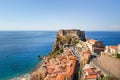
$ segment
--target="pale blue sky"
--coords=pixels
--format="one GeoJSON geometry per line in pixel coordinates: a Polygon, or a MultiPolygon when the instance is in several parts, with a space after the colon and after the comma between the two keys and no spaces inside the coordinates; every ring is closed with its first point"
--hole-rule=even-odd
{"type": "Polygon", "coordinates": [[[89,31],[120,31],[120,0],[0,0],[0,30],[49,30],[68,29],[72,29],[72,28],[84,30],[89,31]]]}

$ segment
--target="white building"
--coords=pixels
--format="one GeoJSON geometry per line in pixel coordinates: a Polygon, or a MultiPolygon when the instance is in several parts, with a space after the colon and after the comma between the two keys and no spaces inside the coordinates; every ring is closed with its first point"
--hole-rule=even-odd
{"type": "Polygon", "coordinates": [[[118,46],[106,46],[105,53],[109,53],[111,56],[113,54],[117,54],[118,52],[118,46]]]}
{"type": "Polygon", "coordinates": [[[87,40],[86,43],[91,52],[95,53],[99,53],[103,51],[104,51],[105,45],[104,46],[103,42],[91,39],[89,40],[87,40]]]}

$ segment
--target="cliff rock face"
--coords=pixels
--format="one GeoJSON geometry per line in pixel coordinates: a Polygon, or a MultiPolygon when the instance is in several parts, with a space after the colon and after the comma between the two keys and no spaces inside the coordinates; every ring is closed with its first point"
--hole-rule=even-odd
{"type": "Polygon", "coordinates": [[[61,49],[63,46],[73,45],[78,43],[80,41],[78,40],[85,41],[86,41],[85,34],[85,32],[83,31],[72,29],[74,30],[59,30],[57,34],[57,38],[53,48],[53,51],[61,49]]]}
{"type": "Polygon", "coordinates": [[[85,38],[85,32],[83,31],[72,29],[74,30],[59,30],[58,33],[59,36],[64,37],[69,36],[73,37],[78,38],[83,41],[87,40],[85,38]]]}

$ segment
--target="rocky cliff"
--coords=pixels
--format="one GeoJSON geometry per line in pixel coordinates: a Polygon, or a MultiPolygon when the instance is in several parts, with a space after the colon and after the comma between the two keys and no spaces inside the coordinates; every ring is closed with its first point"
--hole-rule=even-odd
{"type": "Polygon", "coordinates": [[[74,30],[60,30],[58,31],[56,40],[54,44],[53,51],[55,51],[61,49],[61,48],[66,46],[73,45],[77,44],[79,41],[79,40],[84,41],[86,41],[85,34],[85,32],[83,31],[72,29],[74,30]]]}
{"type": "Polygon", "coordinates": [[[69,48],[64,48],[67,46],[73,46],[80,42],[81,41],[86,41],[85,36],[85,35],[84,31],[76,30],[59,30],[56,37],[56,40],[53,47],[53,51],[44,59],[43,60],[42,66],[41,66],[35,71],[31,73],[31,79],[29,80],[75,80],[73,79],[78,80],[78,72],[80,67],[79,62],[75,56],[73,54],[69,48]]]}
{"type": "Polygon", "coordinates": [[[78,38],[81,40],[85,41],[86,40],[85,37],[85,32],[83,31],[72,29],[74,30],[59,30],[58,32],[58,36],[60,36],[66,38],[64,37],[68,36],[71,37],[69,36],[73,37],[78,38]]]}

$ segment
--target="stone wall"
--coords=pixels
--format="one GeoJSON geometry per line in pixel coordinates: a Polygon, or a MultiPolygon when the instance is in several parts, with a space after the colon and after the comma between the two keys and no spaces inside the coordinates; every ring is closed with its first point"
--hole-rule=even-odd
{"type": "Polygon", "coordinates": [[[98,60],[99,64],[107,70],[111,72],[111,74],[112,72],[114,76],[120,78],[120,59],[111,57],[107,55],[103,54],[102,54],[98,60]]]}
{"type": "Polygon", "coordinates": [[[78,43],[80,41],[78,40],[85,41],[86,41],[85,35],[84,31],[82,31],[73,29],[71,30],[59,30],[57,34],[56,40],[53,47],[53,51],[56,51],[62,48],[66,45],[73,45],[78,43]]]}
{"type": "Polygon", "coordinates": [[[71,30],[59,30],[58,33],[59,36],[63,36],[64,37],[69,36],[78,38],[82,40],[83,41],[87,40],[85,38],[85,32],[83,31],[73,29],[71,30]]]}

